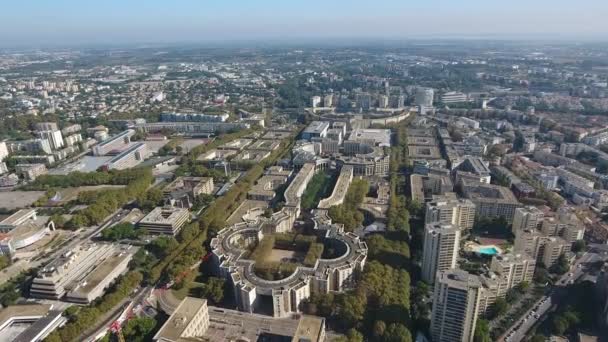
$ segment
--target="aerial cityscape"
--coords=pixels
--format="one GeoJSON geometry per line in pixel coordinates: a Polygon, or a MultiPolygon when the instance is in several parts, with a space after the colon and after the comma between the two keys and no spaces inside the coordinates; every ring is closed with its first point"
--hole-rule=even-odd
{"type": "MultiPolygon", "coordinates": [[[[244,3],[234,13],[210,0],[208,10],[214,13],[186,14],[184,9],[141,8],[142,13],[167,16],[162,30],[136,15],[133,5],[60,3],[53,25],[41,14],[49,5],[9,4],[1,32],[18,20],[43,21],[49,30],[31,26],[18,33],[0,34],[0,341],[108,341],[479,342],[608,342],[608,44],[601,41],[608,28],[595,20],[608,9],[598,4],[586,25],[580,17],[562,27],[570,33],[558,39],[558,23],[574,8],[561,2],[538,23],[547,29],[534,29],[532,17],[522,14],[521,23],[500,18],[480,31],[469,22],[458,30],[442,11],[428,26],[445,19],[444,29],[418,30],[423,22],[381,24],[380,11],[403,6],[382,0],[376,7],[356,1],[341,14],[333,2],[325,10],[336,14],[330,21],[323,12],[309,31],[300,25],[313,19],[312,14],[294,15],[305,7],[298,0],[292,5],[260,0],[260,8],[244,3]],[[252,22],[265,11],[285,15],[263,28],[252,22]],[[118,25],[104,33],[100,26],[106,13],[121,13],[106,23],[118,25]],[[343,22],[368,12],[360,26],[343,22]],[[218,18],[244,20],[230,28],[218,18]],[[124,37],[112,39],[124,27],[124,37]]],[[[428,18],[435,6],[418,4],[419,17],[428,18]]],[[[463,10],[478,2],[467,0],[463,10]]]]}

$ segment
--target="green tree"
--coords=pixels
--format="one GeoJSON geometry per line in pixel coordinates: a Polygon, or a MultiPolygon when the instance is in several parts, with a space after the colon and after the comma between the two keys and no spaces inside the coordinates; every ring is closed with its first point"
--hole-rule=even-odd
{"type": "Polygon", "coordinates": [[[55,224],[56,228],[64,228],[66,222],[64,217],[60,214],[55,214],[51,216],[50,220],[55,224]]]}
{"type": "Polygon", "coordinates": [[[387,327],[385,322],[380,320],[378,320],[374,322],[373,329],[373,336],[377,339],[379,339],[384,336],[385,332],[387,327]]]}
{"type": "Polygon", "coordinates": [[[562,275],[568,272],[570,268],[570,265],[568,260],[565,254],[561,254],[555,264],[551,268],[552,272],[557,274],[562,275]]]}
{"type": "Polygon", "coordinates": [[[516,289],[522,294],[528,291],[530,287],[530,283],[527,281],[522,281],[521,283],[517,285],[516,289]]]}
{"type": "Polygon", "coordinates": [[[364,337],[358,330],[354,329],[349,329],[349,331],[347,333],[348,342],[362,342],[364,341],[364,337]]]}
{"type": "Polygon", "coordinates": [[[495,317],[499,317],[503,315],[508,311],[509,305],[505,299],[504,298],[501,298],[497,299],[493,306],[492,313],[494,318],[495,317]]]}
{"type": "Polygon", "coordinates": [[[388,326],[385,335],[386,335],[384,340],[388,342],[411,342],[412,340],[411,334],[409,330],[403,325],[398,323],[393,323],[388,326]]]}
{"type": "Polygon", "coordinates": [[[150,340],[152,336],[151,335],[157,323],[155,319],[148,317],[141,317],[129,320],[122,330],[124,336],[127,341],[141,342],[150,340]]]}
{"type": "Polygon", "coordinates": [[[530,340],[530,342],[546,342],[546,337],[542,335],[536,334],[530,340]]]}
{"type": "Polygon", "coordinates": [[[559,335],[563,335],[568,328],[569,328],[569,324],[567,320],[561,316],[557,316],[553,318],[552,323],[552,330],[554,334],[559,335]]]}
{"type": "Polygon", "coordinates": [[[362,321],[364,317],[366,306],[366,301],[365,297],[355,294],[345,294],[338,297],[337,313],[336,315],[339,321],[343,327],[355,327],[358,323],[362,321]]]}
{"type": "Polygon", "coordinates": [[[491,342],[492,340],[490,335],[490,331],[489,322],[483,319],[478,319],[475,327],[474,336],[474,342],[491,342]]]}
{"type": "Polygon", "coordinates": [[[215,304],[219,303],[223,300],[224,296],[224,291],[225,279],[221,278],[214,277],[210,277],[205,284],[203,288],[203,296],[215,304]]]}
{"type": "Polygon", "coordinates": [[[582,251],[586,248],[586,245],[584,240],[578,240],[573,243],[572,250],[574,253],[578,253],[582,251]]]}
{"type": "Polygon", "coordinates": [[[543,267],[538,266],[535,271],[534,277],[534,281],[539,284],[545,284],[550,281],[550,275],[547,269],[543,267]]]}
{"type": "Polygon", "coordinates": [[[7,267],[11,264],[11,260],[8,256],[4,255],[0,255],[0,270],[1,270],[7,267]]]}

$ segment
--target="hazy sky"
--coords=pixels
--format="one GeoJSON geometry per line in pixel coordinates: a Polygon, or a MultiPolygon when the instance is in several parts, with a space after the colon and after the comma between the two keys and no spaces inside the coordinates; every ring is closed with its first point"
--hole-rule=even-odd
{"type": "Polygon", "coordinates": [[[414,38],[422,36],[480,36],[560,39],[582,37],[608,40],[608,0],[367,0],[175,0],[171,1],[147,0],[5,0],[0,11],[0,45],[17,44],[23,45],[47,43],[68,44],[89,43],[164,42],[228,40],[323,38],[414,38]]]}

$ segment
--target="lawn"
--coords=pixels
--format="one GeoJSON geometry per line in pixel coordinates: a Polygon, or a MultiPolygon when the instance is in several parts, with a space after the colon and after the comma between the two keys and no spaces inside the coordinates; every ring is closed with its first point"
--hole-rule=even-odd
{"type": "Polygon", "coordinates": [[[301,203],[303,209],[311,209],[316,208],[319,202],[323,198],[328,197],[333,189],[334,181],[334,177],[326,172],[320,172],[315,174],[307,186],[306,190],[302,196],[301,203]]]}

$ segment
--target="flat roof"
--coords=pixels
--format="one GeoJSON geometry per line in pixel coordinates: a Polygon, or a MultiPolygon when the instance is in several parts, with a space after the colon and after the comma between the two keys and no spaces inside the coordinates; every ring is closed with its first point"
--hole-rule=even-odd
{"type": "Polygon", "coordinates": [[[411,146],[408,150],[409,157],[419,159],[441,159],[441,154],[439,150],[436,146],[411,146]]]}
{"type": "Polygon", "coordinates": [[[311,163],[305,163],[285,191],[284,194],[286,205],[294,206],[299,204],[299,198],[298,193],[303,183],[310,173],[314,173],[315,168],[315,164],[311,163]]]}
{"type": "Polygon", "coordinates": [[[194,317],[204,305],[205,307],[207,302],[206,300],[192,297],[185,297],[182,301],[154,337],[154,340],[158,340],[163,339],[173,341],[177,341],[182,335],[184,331],[189,325],[194,317]]]}
{"type": "MultiPolygon", "coordinates": [[[[244,341],[258,342],[261,334],[272,334],[273,337],[278,336],[285,338],[285,341],[292,341],[291,337],[294,335],[299,325],[299,321],[291,318],[276,318],[266,315],[245,313],[240,311],[232,310],[210,306],[209,313],[210,325],[203,337],[210,341],[222,341],[242,339],[244,341]]],[[[296,342],[301,342],[297,339],[296,342]]]]}
{"type": "Polygon", "coordinates": [[[349,136],[348,140],[355,141],[364,141],[372,140],[376,145],[381,146],[391,146],[391,129],[363,129],[359,128],[354,130],[353,130],[349,136]]]}
{"type": "Polygon", "coordinates": [[[15,225],[22,224],[24,219],[26,219],[34,215],[35,215],[35,209],[21,209],[11,215],[0,222],[0,226],[7,225],[15,225]]]}
{"type": "Polygon", "coordinates": [[[320,133],[325,130],[329,128],[329,122],[323,121],[313,121],[304,129],[303,133],[320,133]]]}
{"type": "Polygon", "coordinates": [[[126,149],[110,159],[107,163],[113,163],[120,160],[126,156],[142,148],[146,147],[146,143],[142,142],[141,142],[133,144],[126,149]]]}
{"type": "Polygon", "coordinates": [[[134,130],[130,129],[128,129],[116,135],[115,135],[108,139],[98,144],[97,146],[102,147],[104,146],[112,143],[119,139],[123,138],[126,136],[132,135],[136,132],[134,130]]]}
{"type": "Polygon", "coordinates": [[[17,338],[12,342],[30,342],[34,340],[42,332],[48,329],[50,325],[57,320],[62,318],[63,310],[50,310],[47,314],[39,319],[23,332],[17,336],[17,338]]]}
{"type": "Polygon", "coordinates": [[[324,327],[325,323],[325,319],[320,317],[306,315],[302,315],[299,322],[297,329],[293,337],[293,341],[299,341],[316,342],[320,341],[320,335],[324,327]]]}
{"type": "Polygon", "coordinates": [[[151,224],[161,223],[172,224],[181,217],[185,212],[189,217],[189,212],[187,209],[174,207],[157,207],[150,212],[150,213],[140,220],[139,224],[146,224],[153,223],[151,224]]]}
{"type": "Polygon", "coordinates": [[[4,325],[7,322],[12,319],[20,317],[41,317],[47,314],[52,307],[52,305],[42,304],[27,304],[25,305],[12,305],[0,310],[0,326],[4,325]]]}
{"type": "Polygon", "coordinates": [[[67,296],[82,295],[87,296],[89,292],[99,285],[106,277],[126,259],[131,257],[131,255],[139,248],[134,248],[133,251],[118,250],[111,256],[102,261],[99,265],[81,281],[81,284],[83,281],[85,285],[81,286],[80,285],[73,289],[67,296]]]}

